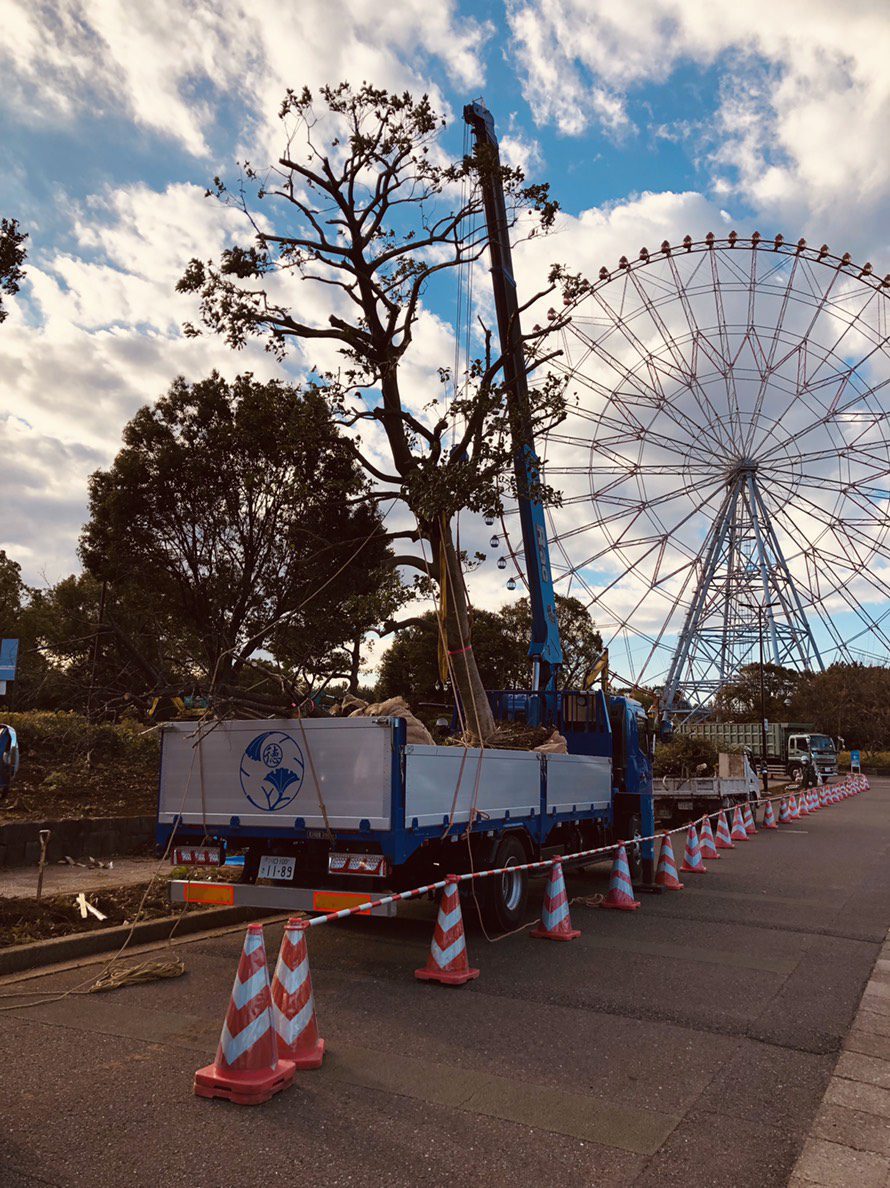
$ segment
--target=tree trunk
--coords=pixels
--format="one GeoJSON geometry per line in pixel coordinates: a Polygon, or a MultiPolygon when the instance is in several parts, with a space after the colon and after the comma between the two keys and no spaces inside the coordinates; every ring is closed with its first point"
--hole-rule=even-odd
{"type": "Polygon", "coordinates": [[[460,562],[455,549],[449,525],[445,530],[444,543],[447,566],[446,613],[445,625],[451,672],[456,694],[460,700],[467,731],[482,744],[494,733],[495,724],[472,647],[466,594],[460,562]]]}
{"type": "Polygon", "coordinates": [[[351,655],[350,673],[348,687],[348,691],[351,695],[356,696],[358,691],[361,662],[361,646],[363,639],[361,633],[358,633],[353,643],[351,655]]]}

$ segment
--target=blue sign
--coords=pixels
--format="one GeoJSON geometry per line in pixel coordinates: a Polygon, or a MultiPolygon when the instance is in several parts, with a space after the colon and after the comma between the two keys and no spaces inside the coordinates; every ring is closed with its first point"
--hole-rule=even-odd
{"type": "Polygon", "coordinates": [[[16,675],[17,657],[19,643],[18,639],[1,639],[0,644],[0,681],[13,681],[16,675]]]}
{"type": "Polygon", "coordinates": [[[281,731],[276,730],[262,733],[255,737],[247,747],[242,758],[240,769],[240,780],[243,793],[250,803],[262,811],[273,812],[283,809],[295,800],[301,788],[304,774],[304,761],[301,749],[293,737],[281,731]]]}
{"type": "Polygon", "coordinates": [[[860,766],[860,750],[851,750],[850,754],[851,758],[851,766],[860,766]]]}

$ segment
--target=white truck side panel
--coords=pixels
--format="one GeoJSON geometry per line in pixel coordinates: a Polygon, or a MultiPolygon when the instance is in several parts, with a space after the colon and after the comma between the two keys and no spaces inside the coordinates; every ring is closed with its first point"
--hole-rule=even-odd
{"type": "Polygon", "coordinates": [[[547,810],[562,813],[583,812],[592,809],[607,809],[611,802],[611,761],[608,757],[562,754],[547,755],[547,810]]]}
{"type": "Polygon", "coordinates": [[[405,746],[406,762],[406,795],[405,822],[409,828],[415,819],[419,827],[442,824],[449,819],[456,823],[468,821],[471,808],[494,818],[529,816],[532,812],[540,813],[540,756],[532,752],[486,749],[480,762],[480,749],[451,746],[412,745],[405,746]]]}
{"type": "Polygon", "coordinates": [[[388,719],[306,719],[301,725],[290,719],[223,722],[205,733],[198,749],[196,745],[196,722],[171,723],[163,729],[158,821],[169,824],[180,815],[184,824],[228,825],[235,816],[242,826],[278,829],[292,828],[296,818],[302,817],[307,828],[325,828],[316,777],[332,828],[355,829],[366,819],[373,830],[391,828],[392,722],[388,719]]]}

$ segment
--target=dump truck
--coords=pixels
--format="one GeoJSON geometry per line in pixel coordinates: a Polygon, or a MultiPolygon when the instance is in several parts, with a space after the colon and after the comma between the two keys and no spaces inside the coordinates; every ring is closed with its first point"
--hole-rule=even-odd
{"type": "MultiPolygon", "coordinates": [[[[790,779],[800,781],[808,754],[812,755],[818,773],[824,779],[838,773],[838,745],[828,734],[817,732],[811,724],[776,722],[768,722],[766,764],[782,767],[790,779]]],[[[680,727],[684,732],[708,739],[720,750],[728,748],[740,752],[747,752],[757,766],[763,755],[763,731],[760,721],[742,723],[703,721],[690,721],[680,727]]]]}

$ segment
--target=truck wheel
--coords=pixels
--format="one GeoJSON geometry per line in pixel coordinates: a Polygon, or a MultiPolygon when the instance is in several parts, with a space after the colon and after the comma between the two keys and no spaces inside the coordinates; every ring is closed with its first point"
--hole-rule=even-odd
{"type": "MultiPolygon", "coordinates": [[[[526,871],[517,871],[480,880],[479,901],[484,925],[490,931],[505,932],[515,928],[524,922],[528,895],[528,876],[526,871]]],[[[518,838],[509,834],[500,840],[495,849],[490,866],[493,869],[523,865],[527,860],[525,850],[518,838]]]]}

